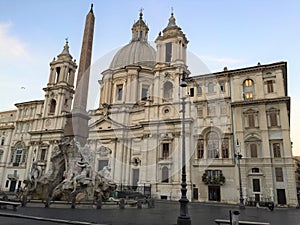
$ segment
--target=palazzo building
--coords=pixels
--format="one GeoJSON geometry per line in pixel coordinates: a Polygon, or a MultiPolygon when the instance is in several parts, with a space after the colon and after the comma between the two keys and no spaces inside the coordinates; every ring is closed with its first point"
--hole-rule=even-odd
{"type": "MultiPolygon", "coordinates": [[[[208,202],[239,203],[239,177],[235,153],[241,153],[240,167],[244,199],[257,201],[272,200],[277,205],[285,205],[293,207],[297,205],[296,185],[290,136],[290,99],[288,95],[286,62],[276,62],[264,65],[258,64],[251,67],[229,70],[225,67],[223,71],[200,75],[190,73],[187,61],[188,40],[182,29],[178,26],[172,13],[166,26],[155,39],[155,49],[148,42],[149,29],[144,21],[142,11],[131,29],[131,41],[116,53],[107,69],[102,72],[102,78],[99,82],[100,100],[98,108],[89,111],[89,131],[87,143],[96,155],[95,171],[99,171],[105,166],[110,166],[112,179],[118,184],[137,186],[151,185],[151,193],[154,198],[176,200],[180,199],[182,156],[182,126],[185,122],[185,132],[188,199],[192,201],[208,202]],[[185,121],[182,120],[182,97],[186,98],[185,121]],[[186,73],[187,88],[183,88],[179,85],[183,77],[186,73]]],[[[34,161],[43,168],[43,174],[49,170],[52,151],[63,140],[66,115],[71,112],[72,102],[75,93],[74,82],[77,66],[69,51],[68,41],[62,51],[50,64],[49,82],[44,89],[45,99],[15,104],[16,110],[0,112],[0,185],[2,191],[14,191],[23,186],[34,161]]]]}

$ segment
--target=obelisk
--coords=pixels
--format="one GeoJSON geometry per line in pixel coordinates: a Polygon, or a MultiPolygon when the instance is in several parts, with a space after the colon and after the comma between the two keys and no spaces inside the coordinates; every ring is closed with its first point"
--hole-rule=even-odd
{"type": "Polygon", "coordinates": [[[85,144],[88,136],[88,122],[90,118],[86,110],[88,94],[88,90],[90,71],[92,52],[95,18],[93,12],[93,3],[89,12],[86,17],[85,27],[83,37],[80,59],[79,67],[78,71],[77,78],[73,108],[70,114],[67,115],[67,120],[64,132],[64,137],[74,137],[76,141],[79,141],[82,147],[85,144]]]}

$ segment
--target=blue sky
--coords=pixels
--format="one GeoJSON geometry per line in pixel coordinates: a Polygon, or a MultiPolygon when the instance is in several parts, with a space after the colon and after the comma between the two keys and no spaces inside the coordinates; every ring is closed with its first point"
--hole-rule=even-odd
{"type": "MultiPolygon", "coordinates": [[[[93,61],[96,65],[112,51],[128,43],[131,37],[131,27],[134,21],[138,19],[139,9],[143,8],[144,17],[150,29],[149,40],[153,41],[157,35],[167,24],[171,9],[173,7],[177,25],[179,25],[190,41],[188,50],[199,57],[207,66],[211,72],[221,71],[226,66],[231,69],[253,66],[260,62],[264,64],[281,61],[288,61],[288,73],[289,95],[292,99],[291,108],[291,134],[294,145],[293,153],[300,155],[300,141],[298,135],[300,124],[300,87],[300,65],[299,61],[300,47],[299,43],[300,31],[300,2],[296,0],[283,1],[273,0],[253,0],[249,1],[237,0],[185,0],[151,0],[146,1],[136,0],[87,1],[83,0],[54,0],[50,1],[26,0],[0,0],[0,97],[1,101],[0,111],[14,109],[14,104],[18,102],[43,99],[44,95],[42,89],[48,83],[49,67],[49,62],[61,52],[66,38],[69,37],[70,52],[78,62],[81,45],[85,17],[90,8],[90,4],[94,2],[94,11],[96,18],[93,54],[93,61]]],[[[93,90],[99,91],[96,82],[100,78],[99,73],[109,65],[104,64],[96,68],[92,74],[93,90]]]]}

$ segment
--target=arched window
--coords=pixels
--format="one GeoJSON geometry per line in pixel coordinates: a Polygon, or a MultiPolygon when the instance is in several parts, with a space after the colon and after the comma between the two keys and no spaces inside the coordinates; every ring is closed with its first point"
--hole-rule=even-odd
{"type": "Polygon", "coordinates": [[[210,93],[214,92],[214,86],[213,82],[209,82],[208,85],[208,92],[210,93]]]}
{"type": "Polygon", "coordinates": [[[53,98],[50,103],[50,108],[49,112],[50,114],[54,114],[55,113],[56,103],[56,102],[53,98]]]}
{"type": "Polygon", "coordinates": [[[167,183],[169,182],[169,170],[165,165],[162,169],[162,182],[167,183]]]}
{"type": "Polygon", "coordinates": [[[254,91],[254,84],[252,80],[250,79],[246,79],[244,82],[243,87],[243,91],[244,99],[253,99],[254,91]]]}
{"type": "Polygon", "coordinates": [[[123,97],[123,84],[119,84],[117,85],[116,86],[116,99],[117,101],[121,101],[123,97]]]}
{"type": "Polygon", "coordinates": [[[219,158],[219,138],[217,133],[213,131],[212,131],[207,134],[207,157],[210,158],[219,158]]]}
{"type": "Polygon", "coordinates": [[[199,84],[199,86],[197,86],[197,93],[198,95],[202,95],[202,88],[199,84]]]}
{"type": "Polygon", "coordinates": [[[171,62],[172,58],[172,43],[170,42],[171,43],[166,43],[166,50],[165,48],[166,52],[165,51],[166,55],[165,53],[166,61],[167,62],[171,62]]]}
{"type": "Polygon", "coordinates": [[[56,69],[56,79],[55,83],[58,83],[59,81],[60,73],[60,69],[62,68],[58,67],[56,69]]]}
{"type": "Polygon", "coordinates": [[[172,99],[173,95],[173,84],[170,82],[168,81],[164,83],[163,94],[163,96],[165,100],[169,100],[172,99]]]}

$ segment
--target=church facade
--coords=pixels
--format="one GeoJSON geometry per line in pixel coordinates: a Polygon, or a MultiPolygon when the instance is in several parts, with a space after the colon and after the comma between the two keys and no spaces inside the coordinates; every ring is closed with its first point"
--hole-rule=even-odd
{"type": "MultiPolygon", "coordinates": [[[[222,71],[203,75],[191,74],[187,64],[187,53],[188,39],[176,22],[172,12],[167,25],[155,40],[156,50],[148,42],[149,29],[140,13],[139,18],[131,28],[131,41],[117,52],[107,70],[102,72],[99,107],[89,111],[89,131],[87,143],[96,156],[94,170],[98,171],[109,165],[111,169],[111,177],[118,185],[151,186],[151,196],[161,199],[178,200],[180,196],[183,139],[185,148],[188,196],[190,201],[233,203],[239,203],[240,187],[236,154],[241,153],[240,166],[243,198],[247,201],[274,201],[276,205],[297,206],[296,189],[290,135],[290,98],[287,91],[287,62],[279,62],[232,70],[226,68],[222,71]],[[185,119],[182,118],[183,97],[185,101],[185,119]],[[183,79],[187,82],[187,87],[179,87],[183,79]],[[183,133],[183,122],[185,129],[183,133]]],[[[74,82],[77,66],[69,51],[67,42],[62,52],[50,64],[49,84],[44,88],[45,99],[15,104],[17,110],[1,112],[0,133],[1,142],[0,149],[1,161],[0,165],[1,191],[15,191],[22,186],[34,162],[41,166],[44,174],[49,170],[52,151],[62,141],[67,114],[71,112],[72,102],[75,93],[74,82]]]]}

